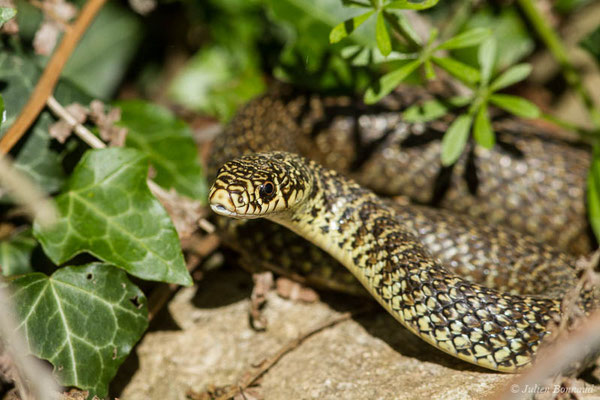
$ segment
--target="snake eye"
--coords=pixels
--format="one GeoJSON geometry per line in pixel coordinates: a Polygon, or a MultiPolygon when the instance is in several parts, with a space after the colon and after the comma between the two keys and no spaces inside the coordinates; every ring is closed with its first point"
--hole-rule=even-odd
{"type": "Polygon", "coordinates": [[[269,181],[267,181],[260,186],[259,191],[261,196],[270,196],[274,194],[275,188],[273,183],[269,181]]]}

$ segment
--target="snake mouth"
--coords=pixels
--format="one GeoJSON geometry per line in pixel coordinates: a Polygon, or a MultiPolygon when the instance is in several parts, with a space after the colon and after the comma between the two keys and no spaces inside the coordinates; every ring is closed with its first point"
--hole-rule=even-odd
{"type": "Polygon", "coordinates": [[[209,201],[211,209],[216,213],[223,216],[235,218],[241,218],[244,216],[236,212],[236,208],[227,190],[216,188],[213,186],[209,194],[209,201]]]}
{"type": "Polygon", "coordinates": [[[228,209],[224,206],[220,204],[211,204],[210,206],[213,211],[214,212],[220,215],[236,218],[243,218],[244,216],[228,209]]]}

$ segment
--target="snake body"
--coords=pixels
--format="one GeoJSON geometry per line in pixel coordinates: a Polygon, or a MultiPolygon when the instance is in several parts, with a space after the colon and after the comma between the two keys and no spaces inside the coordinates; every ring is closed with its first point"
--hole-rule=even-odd
{"type": "Polygon", "coordinates": [[[541,341],[549,332],[547,326],[551,320],[559,321],[561,317],[561,299],[511,295],[469,282],[444,268],[403,224],[391,207],[372,192],[336,172],[292,153],[273,152],[247,156],[228,162],[221,168],[209,194],[211,208],[219,214],[236,218],[250,218],[265,217],[286,227],[325,250],[350,270],[375,299],[402,324],[430,344],[461,359],[494,370],[513,372],[530,363],[541,341]]]}
{"type": "MultiPolygon", "coordinates": [[[[321,248],[308,247],[289,231],[267,221],[251,221],[241,224],[231,220],[220,220],[223,232],[247,254],[258,256],[262,263],[281,266],[323,286],[354,292],[361,290],[353,279],[336,265],[339,260],[369,293],[406,327],[434,346],[467,361],[492,369],[512,372],[531,362],[542,338],[548,334],[548,322],[562,317],[561,298],[577,281],[573,258],[512,229],[486,225],[480,220],[421,207],[394,205],[334,171],[294,154],[306,151],[306,142],[310,136],[298,132],[298,120],[290,119],[298,102],[268,98],[258,100],[240,113],[216,141],[212,160],[213,169],[224,163],[211,190],[211,204],[218,213],[241,218],[264,216],[292,230],[321,248]],[[275,195],[270,200],[261,195],[261,189],[268,182],[273,183],[275,195]],[[239,159],[240,155],[273,150],[284,150],[292,153],[272,153],[239,159]]],[[[562,160],[562,167],[586,165],[580,149],[562,149],[557,157],[562,160]]],[[[507,156],[501,149],[483,158],[485,162],[498,161],[507,156]]],[[[521,182],[531,182],[533,170],[520,168],[521,182]]],[[[566,175],[555,171],[538,181],[544,184],[566,175]]],[[[582,194],[572,188],[574,184],[560,180],[575,199],[582,194]]],[[[361,175],[361,168],[343,171],[349,175],[361,175]]],[[[503,193],[495,182],[496,193],[511,197],[510,189],[503,193]]],[[[529,188],[533,202],[542,193],[529,188]]],[[[593,300],[578,303],[585,312],[593,300]]],[[[575,208],[573,199],[568,197],[563,204],[575,208]]],[[[535,159],[526,158],[518,161],[535,165],[535,159]]],[[[534,203],[524,203],[523,207],[527,210],[534,203]]],[[[541,139],[532,140],[534,149],[541,139]]]]}
{"type": "Polygon", "coordinates": [[[221,136],[217,137],[211,160],[213,173],[223,163],[247,152],[283,150],[301,154],[317,161],[323,165],[341,172],[378,193],[389,196],[404,195],[421,204],[437,206],[483,219],[492,224],[498,223],[528,234],[537,240],[576,254],[587,254],[593,246],[587,220],[585,201],[586,176],[591,160],[589,148],[573,144],[550,134],[547,129],[511,119],[496,118],[494,125],[498,143],[490,150],[469,144],[463,156],[453,167],[443,168],[440,162],[441,138],[454,116],[450,114],[444,119],[426,123],[406,123],[402,117],[402,111],[429,98],[428,94],[416,88],[405,88],[373,106],[367,106],[353,97],[328,96],[299,92],[287,87],[277,87],[273,92],[254,100],[240,110],[221,136]]]}

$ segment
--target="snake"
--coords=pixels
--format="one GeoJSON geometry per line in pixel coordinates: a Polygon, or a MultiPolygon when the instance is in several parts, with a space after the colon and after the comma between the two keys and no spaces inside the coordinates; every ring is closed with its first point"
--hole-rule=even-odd
{"type": "MultiPolygon", "coordinates": [[[[418,206],[395,204],[357,183],[348,173],[334,170],[302,155],[298,130],[293,128],[292,119],[282,124],[281,113],[273,113],[278,119],[266,119],[279,101],[266,96],[242,111],[217,140],[213,152],[213,165],[221,165],[209,194],[211,209],[222,216],[251,221],[222,223],[223,230],[236,237],[249,254],[253,253],[270,265],[288,259],[288,269],[303,272],[318,282],[345,282],[339,286],[356,288],[356,282],[383,306],[392,316],[413,333],[444,352],[482,367],[505,372],[516,372],[533,361],[542,340],[553,332],[550,323],[564,319],[563,298],[577,280],[573,257],[514,229],[491,226],[479,219],[418,206]],[[350,279],[332,265],[336,263],[343,265],[355,279],[350,279]],[[299,259],[309,260],[309,266],[296,264],[299,259]],[[302,244],[300,237],[317,246],[310,247],[302,244]],[[510,266],[507,273],[501,273],[501,266],[510,266]],[[467,278],[458,274],[467,267],[467,278]],[[256,218],[266,218],[276,224],[270,224],[256,218]]],[[[587,288],[577,305],[584,314],[596,305],[595,289],[587,288]]],[[[278,103],[289,109],[293,103],[287,99],[278,103]]],[[[564,149],[561,158],[570,151],[564,149]]]]}

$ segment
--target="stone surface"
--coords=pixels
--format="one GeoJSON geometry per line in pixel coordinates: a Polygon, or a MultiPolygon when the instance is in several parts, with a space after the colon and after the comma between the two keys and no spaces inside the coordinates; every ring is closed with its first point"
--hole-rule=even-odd
{"type": "MultiPolygon", "coordinates": [[[[137,348],[139,367],[119,398],[129,400],[159,400],[184,399],[187,390],[202,391],[209,385],[223,386],[236,383],[243,374],[299,335],[345,311],[359,309],[369,301],[336,294],[322,294],[323,300],[308,304],[281,299],[271,291],[264,312],[268,322],[267,332],[254,332],[249,325],[248,315],[251,281],[245,272],[234,270],[219,270],[210,274],[195,287],[181,290],[169,304],[170,315],[181,330],[149,332],[137,348]]],[[[455,359],[429,346],[403,328],[382,310],[373,307],[373,311],[341,323],[316,334],[286,355],[260,381],[259,394],[266,399],[485,399],[510,384],[511,375],[490,372],[455,359]]]]}

